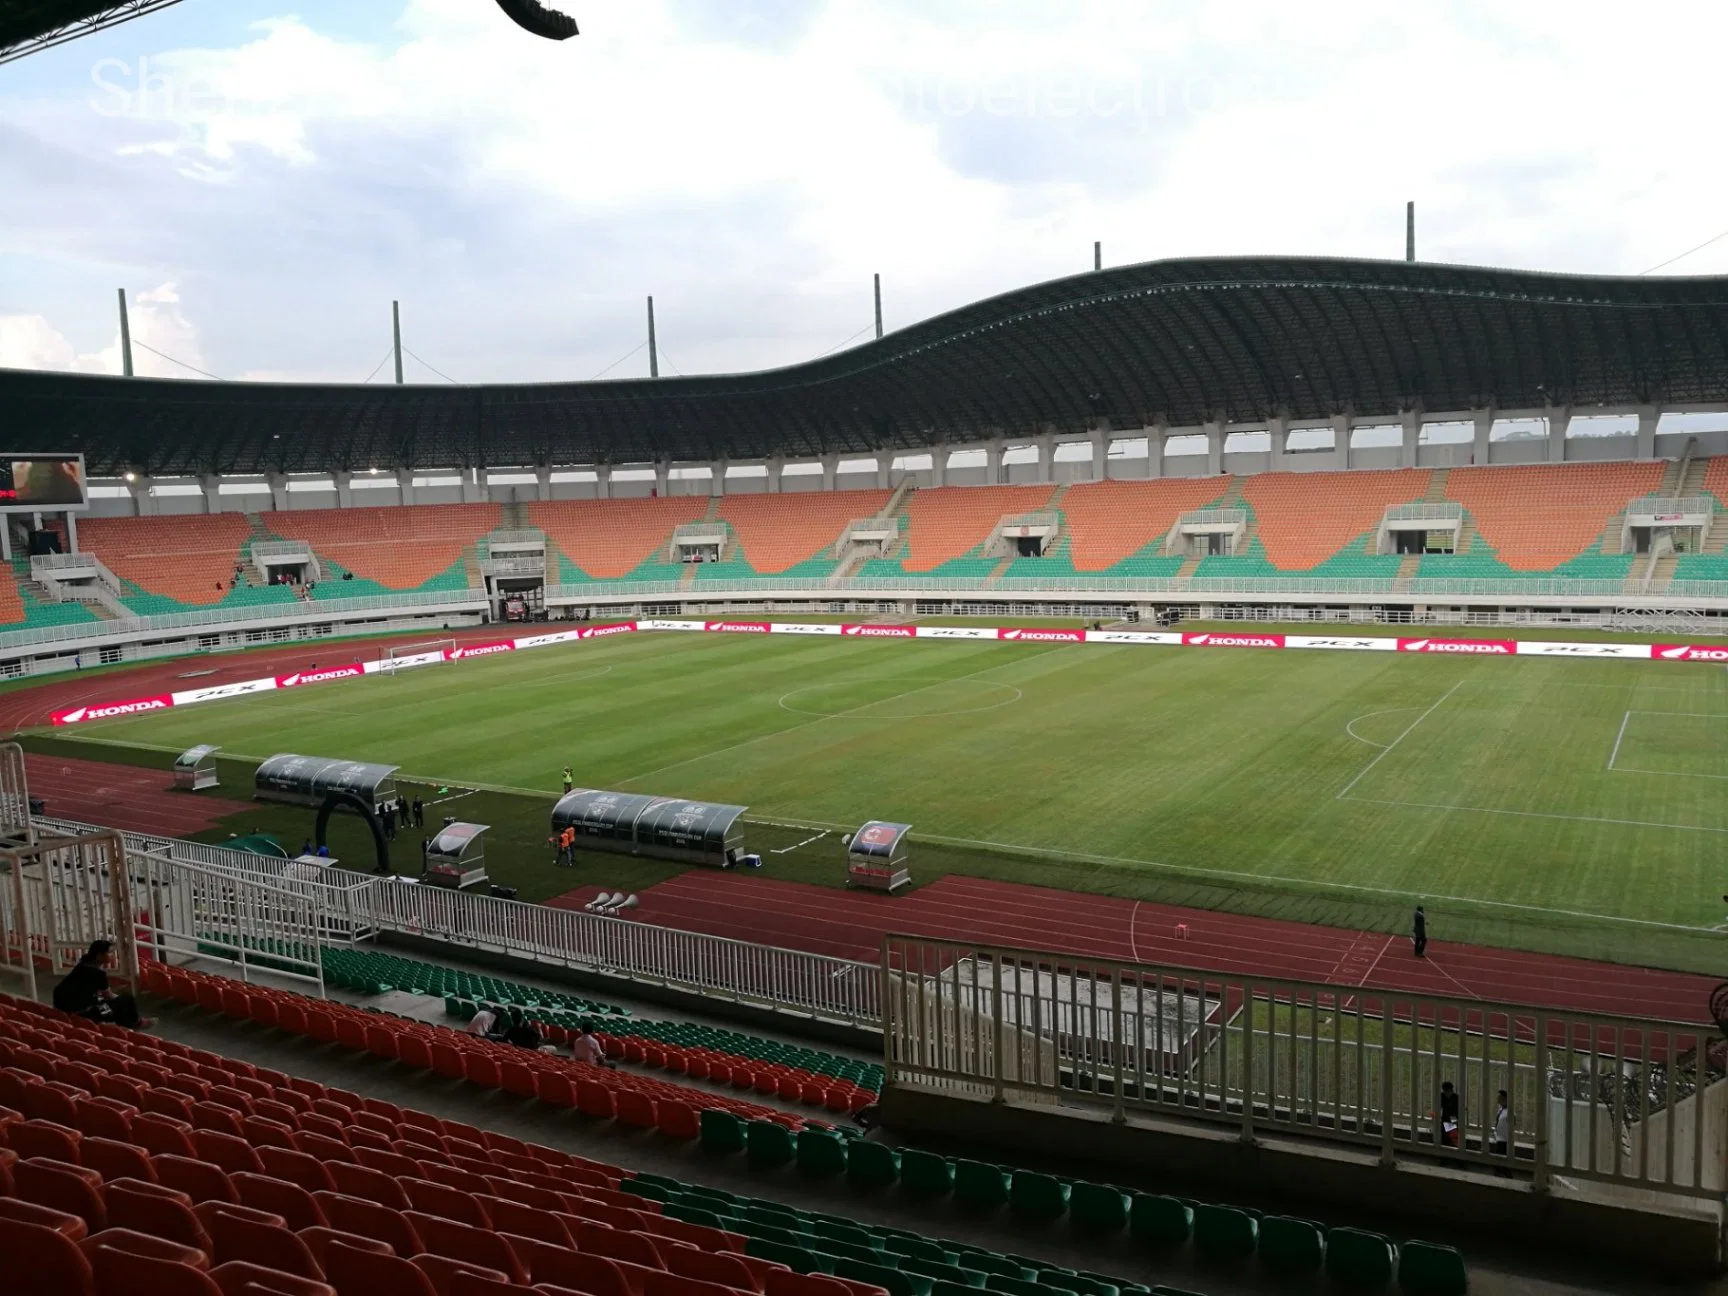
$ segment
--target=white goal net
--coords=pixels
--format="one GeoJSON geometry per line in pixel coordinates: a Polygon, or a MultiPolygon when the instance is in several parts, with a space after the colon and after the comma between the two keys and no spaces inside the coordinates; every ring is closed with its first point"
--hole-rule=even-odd
{"type": "Polygon", "coordinates": [[[454,639],[447,638],[415,643],[394,645],[387,648],[379,663],[380,670],[386,674],[394,674],[399,670],[446,662],[457,643],[454,639]]]}

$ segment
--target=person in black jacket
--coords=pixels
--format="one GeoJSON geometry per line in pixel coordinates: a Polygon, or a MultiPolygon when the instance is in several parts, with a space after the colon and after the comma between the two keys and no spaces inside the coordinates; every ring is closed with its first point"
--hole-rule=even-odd
{"type": "Polygon", "coordinates": [[[1412,934],[1414,955],[1419,958],[1425,957],[1425,953],[1427,942],[1426,920],[1423,906],[1419,905],[1414,909],[1412,934]]]}
{"type": "Polygon", "coordinates": [[[91,945],[75,967],[56,985],[53,994],[53,1006],[61,1011],[101,1023],[111,1022],[127,1028],[138,1028],[154,1024],[152,1020],[140,1016],[135,1000],[131,995],[116,995],[111,990],[104,966],[114,949],[110,941],[98,940],[91,945]]]}

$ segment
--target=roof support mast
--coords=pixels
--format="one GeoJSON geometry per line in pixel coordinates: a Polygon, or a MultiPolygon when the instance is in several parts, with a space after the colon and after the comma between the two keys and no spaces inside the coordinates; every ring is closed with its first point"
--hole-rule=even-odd
{"type": "Polygon", "coordinates": [[[650,367],[650,377],[658,379],[659,375],[657,343],[653,298],[650,294],[647,299],[648,344],[650,367]]]}
{"type": "Polygon", "coordinates": [[[1405,261],[1410,262],[1415,262],[1415,205],[1413,201],[1407,201],[1406,214],[1406,242],[1405,261]]]}
{"type": "Polygon", "coordinates": [[[873,276],[874,284],[874,303],[875,337],[879,340],[884,336],[881,289],[881,275],[877,273],[873,276]]]}
{"type": "Polygon", "coordinates": [[[119,288],[118,294],[121,356],[124,376],[129,378],[134,376],[134,366],[129,321],[129,316],[126,292],[125,288],[119,288]]]}
{"type": "Polygon", "coordinates": [[[401,386],[404,382],[403,354],[401,336],[399,302],[392,301],[394,371],[396,384],[401,386]]]}

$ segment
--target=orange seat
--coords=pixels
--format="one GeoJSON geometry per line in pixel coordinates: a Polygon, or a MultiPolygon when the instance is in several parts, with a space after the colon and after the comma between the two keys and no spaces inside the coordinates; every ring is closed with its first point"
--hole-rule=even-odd
{"type": "Polygon", "coordinates": [[[743,557],[754,571],[766,575],[779,574],[804,561],[829,556],[850,521],[878,516],[891,497],[891,490],[869,489],[841,491],[796,491],[756,495],[728,495],[721,498],[717,515],[731,526],[743,557]]]}
{"type": "Polygon", "coordinates": [[[79,545],[95,555],[122,579],[134,582],[146,590],[181,602],[201,606],[222,601],[251,528],[243,513],[227,513],[80,519],[79,545]]]}
{"type": "Polygon", "coordinates": [[[461,561],[464,549],[500,525],[501,505],[492,503],[422,506],[362,507],[263,513],[261,524],[280,538],[307,542],[318,555],[362,577],[399,591],[417,588],[461,561]]]}
{"type": "Polygon", "coordinates": [[[526,506],[530,523],[544,532],[549,546],[561,553],[591,578],[605,580],[625,577],[649,560],[665,555],[676,527],[699,520],[710,505],[706,496],[668,496],[645,498],[531,502],[526,506]]]}
{"type": "Polygon", "coordinates": [[[906,506],[907,526],[906,533],[907,551],[901,560],[906,572],[925,573],[948,561],[965,556],[991,540],[993,530],[1004,515],[1036,511],[1046,506],[1055,488],[1050,486],[982,486],[939,488],[914,492],[906,506]]]}

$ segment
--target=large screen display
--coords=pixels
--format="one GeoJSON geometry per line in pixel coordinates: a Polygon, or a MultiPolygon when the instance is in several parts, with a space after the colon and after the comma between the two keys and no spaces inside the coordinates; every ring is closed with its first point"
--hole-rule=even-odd
{"type": "Polygon", "coordinates": [[[85,507],[87,503],[84,463],[82,456],[59,454],[0,454],[0,510],[54,510],[85,507]]]}

